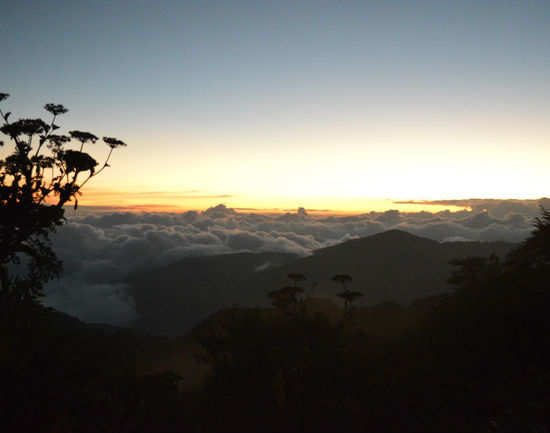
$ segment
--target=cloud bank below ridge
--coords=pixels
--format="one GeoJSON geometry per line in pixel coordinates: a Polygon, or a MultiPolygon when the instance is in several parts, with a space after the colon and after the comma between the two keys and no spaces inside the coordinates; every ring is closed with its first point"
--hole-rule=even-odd
{"type": "Polygon", "coordinates": [[[390,229],[398,229],[442,242],[459,240],[490,241],[500,240],[518,242],[526,238],[532,230],[533,218],[539,214],[538,201],[511,202],[503,200],[486,203],[469,211],[431,213],[427,212],[403,213],[394,210],[351,216],[311,216],[301,207],[297,212],[276,215],[238,212],[223,205],[219,205],[202,212],[192,211],[181,213],[137,213],[133,212],[99,213],[70,217],[52,238],[54,248],[64,263],[65,270],[62,279],[49,283],[44,303],[90,322],[100,322],[123,325],[132,322],[136,317],[132,299],[126,292],[125,277],[131,273],[165,265],[189,256],[222,254],[240,252],[287,252],[304,256],[317,249],[343,242],[350,239],[372,235],[390,229]]]}

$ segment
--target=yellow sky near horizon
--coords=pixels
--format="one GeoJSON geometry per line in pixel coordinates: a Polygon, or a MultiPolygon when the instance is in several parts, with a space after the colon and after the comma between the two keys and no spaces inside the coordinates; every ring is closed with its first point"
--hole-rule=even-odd
{"type": "Polygon", "coordinates": [[[499,129],[494,129],[495,119],[484,126],[481,118],[463,123],[442,118],[432,122],[422,121],[377,125],[356,122],[334,123],[308,128],[276,132],[252,130],[242,135],[225,134],[219,135],[208,131],[161,137],[157,146],[152,137],[128,136],[128,148],[119,149],[113,155],[110,168],[91,182],[82,200],[107,205],[122,201],[132,205],[161,205],[182,207],[188,209],[204,209],[219,203],[238,208],[295,208],[299,206],[355,213],[386,209],[390,201],[462,199],[466,198],[533,199],[547,195],[550,129],[541,123],[524,119],[501,119],[499,129]]]}
{"type": "Polygon", "coordinates": [[[147,191],[141,192],[107,191],[95,188],[86,188],[79,200],[79,206],[103,206],[115,209],[123,209],[136,211],[181,212],[189,210],[197,210],[202,211],[219,204],[223,204],[242,212],[251,212],[274,213],[295,212],[300,207],[306,208],[310,214],[330,214],[347,215],[365,213],[373,211],[379,212],[394,209],[404,212],[416,212],[423,211],[436,212],[444,210],[458,211],[467,207],[447,204],[409,203],[399,203],[395,200],[389,199],[377,199],[314,197],[290,198],[286,197],[260,197],[225,194],[205,194],[195,190],[176,192],[147,191]]]}

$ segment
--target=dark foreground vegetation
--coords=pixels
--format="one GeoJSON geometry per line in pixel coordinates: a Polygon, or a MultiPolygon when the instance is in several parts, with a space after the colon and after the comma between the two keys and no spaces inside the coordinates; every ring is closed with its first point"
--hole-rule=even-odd
{"type": "Polygon", "coordinates": [[[19,311],[3,312],[0,403],[2,431],[423,431],[546,431],[550,426],[550,343],[548,278],[550,274],[550,213],[544,212],[532,237],[502,261],[494,257],[457,260],[450,280],[456,287],[455,293],[423,298],[406,308],[389,302],[372,307],[348,307],[347,312],[327,299],[312,298],[277,304],[277,308],[231,309],[219,311],[182,338],[151,337],[109,327],[92,327],[32,303],[18,306],[19,311]],[[178,362],[186,357],[193,361],[185,365],[178,362]],[[191,384],[194,375],[202,379],[191,384]]]}
{"type": "MultiPolygon", "coordinates": [[[[340,273],[338,248],[329,249],[323,266],[332,269],[345,309],[324,298],[305,297],[301,285],[310,269],[293,269],[287,286],[267,292],[274,308],[220,310],[180,338],[156,337],[111,327],[86,325],[66,315],[42,307],[39,301],[44,284],[63,270],[49,242],[49,234],[64,221],[63,206],[77,200],[83,186],[107,167],[112,150],[126,144],[112,137],[102,138],[110,149],[102,166],[82,149],[99,138],[87,131],[69,131],[69,136],[56,134],[56,118],[68,110],[61,105],[45,104],[53,120],[21,119],[10,123],[10,112],[0,112],[3,122],[0,130],[13,144],[13,153],[0,162],[0,431],[60,432],[277,431],[548,431],[550,427],[550,288],[550,212],[544,211],[531,237],[502,261],[496,255],[453,260],[454,270],[448,279],[455,287],[454,293],[425,297],[406,308],[392,302],[366,307],[354,307],[354,301],[366,293],[350,290],[351,275],[340,273]],[[12,269],[24,265],[26,273],[12,273],[12,269]]],[[[389,256],[373,270],[395,269],[389,256]]],[[[0,102],[9,96],[0,92],[0,102]]]]}

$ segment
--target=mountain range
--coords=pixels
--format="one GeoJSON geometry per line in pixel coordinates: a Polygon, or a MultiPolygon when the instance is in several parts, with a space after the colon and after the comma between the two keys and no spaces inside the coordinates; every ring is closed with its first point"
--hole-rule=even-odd
{"type": "Polygon", "coordinates": [[[134,297],[139,318],[135,327],[152,334],[167,335],[181,335],[205,317],[221,308],[237,305],[242,306],[269,306],[268,292],[293,283],[288,278],[289,273],[302,273],[308,278],[301,284],[307,297],[327,297],[336,300],[336,293],[342,290],[342,286],[332,281],[332,277],[337,274],[348,274],[353,278],[349,287],[364,294],[359,304],[373,305],[389,301],[407,304],[419,298],[446,292],[452,289],[447,282],[451,269],[450,260],[472,256],[487,257],[493,253],[500,257],[505,256],[515,244],[500,242],[439,242],[413,235],[403,231],[391,230],[371,236],[352,240],[333,246],[317,250],[311,256],[303,257],[282,253],[241,253],[211,256],[190,257],[156,270],[132,275],[128,279],[130,294],[134,297]]]}

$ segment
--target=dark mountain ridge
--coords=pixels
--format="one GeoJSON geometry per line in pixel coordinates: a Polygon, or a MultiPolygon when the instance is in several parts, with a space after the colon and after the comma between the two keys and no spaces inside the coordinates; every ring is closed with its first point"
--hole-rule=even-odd
{"type": "Polygon", "coordinates": [[[392,230],[371,236],[352,240],[336,245],[318,250],[311,256],[299,259],[286,265],[251,276],[248,285],[253,286],[263,283],[267,292],[288,283],[287,274],[297,272],[305,274],[311,284],[305,283],[306,294],[313,295],[332,296],[341,290],[341,286],[331,280],[332,276],[339,274],[349,274],[353,279],[350,288],[364,292],[363,303],[371,305],[387,301],[408,303],[416,299],[450,290],[447,282],[451,269],[450,260],[472,256],[486,257],[494,253],[501,258],[509,252],[513,244],[502,242],[452,242],[442,243],[398,230],[392,230]],[[312,281],[316,283],[315,288],[311,288],[312,281]]]}
{"type": "Polygon", "coordinates": [[[204,317],[220,308],[236,305],[248,306],[269,305],[267,293],[290,283],[287,277],[288,273],[302,273],[308,278],[303,284],[306,296],[321,296],[334,297],[342,287],[330,280],[336,274],[350,274],[353,279],[351,287],[364,293],[361,304],[370,305],[388,301],[394,301],[405,304],[419,298],[445,292],[450,290],[447,280],[451,270],[450,259],[472,256],[487,256],[494,253],[502,258],[514,245],[503,242],[454,242],[442,243],[397,230],[391,230],[371,236],[352,240],[315,251],[313,255],[302,258],[282,253],[243,253],[201,257],[190,257],[157,270],[131,276],[128,280],[140,319],[136,325],[140,329],[155,334],[180,335],[204,317]]]}
{"type": "Polygon", "coordinates": [[[296,255],[284,253],[238,253],[210,256],[189,257],[161,268],[151,271],[131,275],[128,279],[130,291],[136,302],[136,308],[139,318],[135,326],[141,330],[162,334],[181,334],[207,315],[223,307],[239,302],[240,297],[235,297],[243,283],[253,273],[267,267],[277,267],[297,259],[296,255]]]}

